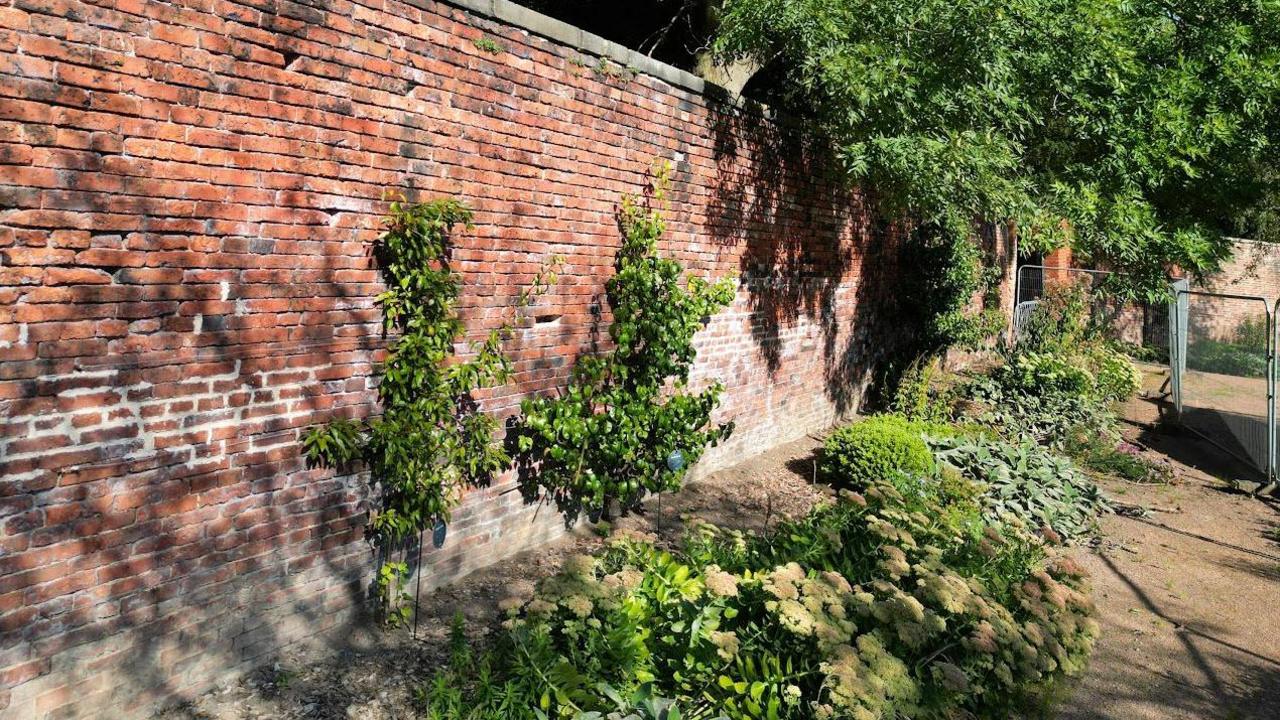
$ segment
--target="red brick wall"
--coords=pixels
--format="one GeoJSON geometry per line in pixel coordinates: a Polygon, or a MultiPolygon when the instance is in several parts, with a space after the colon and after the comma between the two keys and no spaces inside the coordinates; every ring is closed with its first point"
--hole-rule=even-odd
{"type": "MultiPolygon", "coordinates": [[[[1246,240],[1235,240],[1232,245],[1233,255],[1219,271],[1196,286],[1197,290],[1240,296],[1236,298],[1193,296],[1189,297],[1189,334],[1192,342],[1205,339],[1232,341],[1237,340],[1237,333],[1243,323],[1265,325],[1267,309],[1274,310],[1276,301],[1280,298],[1280,245],[1246,240]]],[[[1256,345],[1259,352],[1266,351],[1262,345],[1256,345]]]]}
{"type": "MultiPolygon", "coordinates": [[[[447,5],[431,3],[259,0],[4,0],[0,5],[0,520],[0,718],[128,717],[268,660],[278,648],[355,623],[375,559],[362,539],[366,479],[306,469],[298,451],[299,432],[336,412],[369,413],[378,351],[377,275],[369,256],[387,190],[461,197],[476,210],[476,228],[458,236],[457,266],[466,279],[463,313],[474,335],[493,325],[545,256],[565,255],[564,276],[537,313],[560,319],[523,329],[512,342],[516,381],[483,400],[488,411],[511,413],[522,395],[560,385],[576,354],[590,346],[592,318],[618,242],[613,210],[621,194],[638,190],[654,157],[675,163],[668,250],[699,274],[739,273],[739,297],[704,333],[698,377],[722,377],[729,389],[721,415],[736,418],[739,432],[698,469],[703,473],[828,424],[855,406],[884,337],[870,320],[892,277],[887,238],[868,223],[857,196],[824,181],[825,166],[798,141],[753,112],[733,112],[699,94],[643,74],[634,76],[571,47],[447,5]],[[504,46],[496,56],[476,49],[481,36],[504,46]]],[[[428,551],[426,585],[436,584],[562,532],[555,512],[526,505],[508,480],[468,496],[442,549],[428,551]]]]}

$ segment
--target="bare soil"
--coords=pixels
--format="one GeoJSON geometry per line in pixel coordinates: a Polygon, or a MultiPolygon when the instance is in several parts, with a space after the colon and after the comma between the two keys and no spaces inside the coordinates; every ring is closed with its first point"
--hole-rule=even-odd
{"type": "MultiPolygon", "coordinates": [[[[1100,481],[1109,496],[1123,503],[1154,509],[1144,517],[1116,515],[1103,519],[1104,540],[1081,560],[1092,574],[1103,632],[1087,673],[1059,707],[1057,716],[1065,720],[1172,720],[1176,719],[1269,720],[1280,718],[1280,541],[1280,506],[1236,490],[1239,481],[1256,479],[1256,474],[1197,437],[1159,423],[1162,401],[1155,397],[1128,403],[1126,437],[1148,448],[1152,458],[1168,457],[1175,471],[1175,481],[1166,485],[1141,485],[1106,479],[1100,481]]],[[[1161,384],[1159,376],[1151,376],[1147,387],[1153,390],[1161,384]]]]}
{"type": "Polygon", "coordinates": [[[1265,378],[1237,376],[1189,369],[1185,374],[1183,382],[1184,404],[1189,403],[1208,409],[1231,411],[1241,414],[1265,419],[1267,415],[1267,382],[1265,378]]]}
{"type": "Polygon", "coordinates": [[[1183,423],[1210,437],[1218,444],[1240,458],[1251,459],[1255,467],[1266,468],[1268,461],[1268,406],[1270,401],[1266,379],[1243,377],[1187,370],[1182,382],[1183,423]]]}
{"type": "MultiPolygon", "coordinates": [[[[1129,402],[1125,437],[1145,447],[1152,458],[1168,458],[1175,479],[1170,484],[1142,485],[1102,478],[1107,493],[1135,513],[1104,518],[1104,536],[1094,549],[1080,549],[1081,560],[1092,572],[1103,632],[1087,674],[1064,689],[1052,715],[1067,720],[1225,719],[1280,719],[1280,507],[1235,490],[1235,479],[1253,479],[1252,471],[1196,437],[1167,430],[1159,421],[1162,402],[1156,397],[1129,402]]],[[[216,690],[158,716],[164,720],[239,720],[253,718],[326,718],[372,720],[413,717],[413,694],[443,663],[450,618],[461,612],[471,641],[482,645],[499,621],[498,602],[556,571],[568,555],[598,549],[602,537],[588,528],[561,542],[502,561],[422,600],[416,639],[406,630],[354,629],[322,653],[290,652],[240,683],[216,690]]],[[[613,528],[658,533],[660,543],[678,542],[688,518],[696,516],[724,526],[762,532],[782,518],[803,514],[824,492],[812,483],[812,456],[818,440],[806,437],[689,485],[679,493],[648,504],[644,513],[621,519],[613,528]]],[[[1148,390],[1155,397],[1162,379],[1153,373],[1148,379],[1148,390]]]]}

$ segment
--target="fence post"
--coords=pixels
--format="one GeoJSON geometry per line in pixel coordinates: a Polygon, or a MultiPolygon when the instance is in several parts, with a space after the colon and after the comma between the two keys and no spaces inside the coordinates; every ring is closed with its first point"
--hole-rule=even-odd
{"type": "Polygon", "coordinates": [[[1014,279],[1014,284],[1011,311],[1009,317],[1008,341],[1010,348],[1018,342],[1018,330],[1017,326],[1018,308],[1021,301],[1021,296],[1022,274],[1024,266],[1017,264],[1015,254],[1014,279]]]}
{"type": "Polygon", "coordinates": [[[1269,455],[1270,462],[1265,492],[1272,493],[1276,490],[1277,476],[1280,470],[1277,466],[1277,443],[1280,442],[1277,438],[1277,352],[1280,348],[1280,298],[1270,310],[1268,321],[1270,329],[1268,355],[1268,425],[1269,455]]]}
{"type": "Polygon", "coordinates": [[[1179,386],[1181,379],[1178,367],[1179,347],[1179,341],[1177,329],[1178,323],[1177,317],[1179,293],[1177,283],[1173,282],[1170,287],[1171,295],[1167,303],[1168,354],[1170,370],[1170,394],[1173,401],[1175,414],[1180,412],[1178,400],[1179,386]]]}
{"type": "Polygon", "coordinates": [[[1173,293],[1170,301],[1168,314],[1169,326],[1169,352],[1172,396],[1174,404],[1175,416],[1180,419],[1183,411],[1182,387],[1186,366],[1186,342],[1187,320],[1189,312],[1189,282],[1183,278],[1173,282],[1171,288],[1173,293]]]}

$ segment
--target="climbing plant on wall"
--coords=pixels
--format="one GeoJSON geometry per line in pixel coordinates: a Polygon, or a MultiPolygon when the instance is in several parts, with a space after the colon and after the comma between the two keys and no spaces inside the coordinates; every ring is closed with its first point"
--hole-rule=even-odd
{"type": "Polygon", "coordinates": [[[518,448],[538,468],[533,481],[569,509],[599,510],[616,503],[621,509],[635,505],[646,493],[674,489],[705,449],[729,435],[733,424],[713,424],[710,419],[723,389],[718,382],[700,391],[689,390],[688,379],[696,354],[693,337],[711,315],[734,299],[735,284],[731,277],[712,282],[686,275],[678,261],[658,256],[657,244],[666,229],[661,210],[670,171],[663,165],[657,172],[650,193],[641,198],[625,197],[619,215],[623,243],[616,260],[616,274],[605,285],[613,319],[609,331],[615,347],[606,353],[579,357],[567,387],[559,396],[527,399],[515,429],[518,448]]]}
{"type": "Polygon", "coordinates": [[[911,357],[936,355],[952,347],[975,349],[1001,329],[1006,321],[998,306],[999,268],[988,260],[979,246],[966,236],[947,233],[931,223],[921,223],[912,228],[901,243],[900,317],[914,334],[904,349],[911,357]],[[984,310],[974,309],[974,300],[980,296],[984,298],[984,310]]]}
{"type": "MultiPolygon", "coordinates": [[[[466,485],[480,484],[512,463],[496,435],[497,421],[479,409],[472,396],[477,389],[501,384],[508,379],[511,367],[501,345],[516,316],[473,346],[471,356],[461,360],[455,353],[455,344],[465,329],[455,309],[462,278],[450,267],[450,233],[456,225],[470,226],[472,213],[456,199],[439,199],[424,203],[392,202],[386,228],[374,251],[387,288],[376,300],[384,314],[384,331],[393,336],[378,391],[383,414],[366,421],[338,419],[309,431],[302,440],[308,459],[325,466],[339,466],[358,460],[366,462],[381,496],[381,504],[371,517],[369,531],[376,537],[394,543],[448,518],[466,485]]],[[[554,281],[554,260],[517,299],[516,312],[554,281]]]]}

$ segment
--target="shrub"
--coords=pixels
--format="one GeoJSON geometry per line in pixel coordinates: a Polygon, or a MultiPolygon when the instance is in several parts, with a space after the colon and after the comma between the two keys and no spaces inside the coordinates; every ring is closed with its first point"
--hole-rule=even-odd
{"type": "Polygon", "coordinates": [[[1269,343],[1268,323],[1266,318],[1262,316],[1245,317],[1232,332],[1232,340],[1234,344],[1255,348],[1265,348],[1269,343]]]}
{"type": "Polygon", "coordinates": [[[1049,353],[1025,352],[1016,354],[1007,365],[996,371],[995,378],[1008,388],[1041,395],[1058,393],[1096,399],[1105,402],[1121,401],[1137,393],[1141,383],[1141,374],[1127,356],[1105,344],[1100,343],[1086,346],[1073,353],[1061,351],[1049,353]]]}
{"type": "Polygon", "coordinates": [[[1114,434],[1115,417],[1108,405],[1133,395],[1140,388],[1141,374],[1128,357],[1103,337],[1091,314],[1091,297],[1080,285],[1050,289],[1023,328],[1018,343],[1006,353],[1006,363],[989,374],[968,384],[961,392],[976,401],[978,410],[969,412],[969,419],[996,429],[1002,436],[1035,441],[1061,450],[1074,429],[1086,426],[1103,435],[1114,434]]]}
{"type": "Polygon", "coordinates": [[[1169,347],[1165,344],[1158,344],[1148,343],[1138,344],[1117,340],[1113,340],[1109,343],[1112,348],[1136,361],[1149,363],[1168,364],[1169,360],[1169,347]]]}
{"type": "Polygon", "coordinates": [[[617,258],[616,274],[605,283],[612,317],[609,333],[615,347],[607,353],[579,357],[567,387],[558,396],[525,399],[512,434],[525,463],[538,469],[527,476],[526,492],[533,496],[545,489],[571,517],[581,509],[627,508],[637,505],[646,493],[677,489],[688,469],[709,448],[730,435],[733,423],[714,424],[711,419],[723,389],[718,381],[696,392],[688,387],[689,374],[697,354],[693,341],[706,319],[733,299],[735,285],[731,278],[710,283],[696,276],[687,277],[678,261],[658,256],[658,241],[666,229],[660,211],[649,202],[662,202],[669,167],[660,170],[651,196],[643,201],[625,197],[619,216],[623,239],[617,258]]]}
{"type": "Polygon", "coordinates": [[[1096,340],[1099,333],[1092,320],[1092,294],[1079,284],[1067,284],[1050,287],[1040,299],[1030,316],[1020,329],[1017,345],[1019,352],[1045,353],[1068,352],[1086,343],[1096,340]]]}
{"type": "Polygon", "coordinates": [[[1092,297],[1083,287],[1073,285],[1051,289],[1040,302],[1022,330],[1018,343],[1013,349],[1004,380],[1030,391],[1095,395],[1106,401],[1121,400],[1138,391],[1141,375],[1115,342],[1107,340],[1092,313],[1092,297]]]}
{"type": "Polygon", "coordinates": [[[682,552],[662,551],[643,539],[618,542],[602,557],[574,557],[561,574],[542,583],[532,599],[508,603],[510,618],[496,652],[478,659],[465,655],[422,693],[428,718],[513,719],[591,717],[635,711],[635,698],[666,698],[661,704],[700,718],[1005,718],[1055,680],[1079,672],[1098,631],[1082,572],[1036,538],[1014,527],[987,526],[976,535],[956,532],[931,500],[907,498],[880,484],[863,496],[850,493],[767,536],[750,538],[702,525],[682,552]]]}
{"type": "Polygon", "coordinates": [[[1095,394],[1103,401],[1120,401],[1128,398],[1137,393],[1141,386],[1142,377],[1141,373],[1127,356],[1112,347],[1102,344],[1091,346],[1085,357],[1095,379],[1095,394]]]}
{"type": "Polygon", "coordinates": [[[1020,354],[1001,371],[1000,376],[1007,386],[1034,393],[1062,393],[1083,396],[1093,396],[1096,391],[1096,380],[1089,370],[1072,362],[1069,357],[1056,353],[1035,353],[1029,352],[1020,354]]]}
{"type": "Polygon", "coordinates": [[[1192,344],[1188,347],[1186,362],[1189,369],[1240,377],[1266,378],[1268,370],[1268,364],[1264,345],[1246,345],[1216,340],[1203,340],[1192,344]]]}
{"type": "Polygon", "coordinates": [[[1188,366],[1202,371],[1249,377],[1265,377],[1267,372],[1266,361],[1266,351],[1270,343],[1267,321],[1265,317],[1246,317],[1237,324],[1226,337],[1219,339],[1204,339],[1191,343],[1187,353],[1188,366]]]}
{"type": "Polygon", "coordinates": [[[1075,428],[1088,427],[1099,435],[1114,436],[1115,416],[1110,405],[1134,395],[1141,386],[1141,373],[1128,357],[1107,343],[1092,342],[1072,349],[1060,347],[1051,351],[1030,351],[1020,346],[1007,358],[1006,364],[964,386],[956,394],[968,396],[973,402],[966,404],[969,420],[991,427],[1004,437],[1028,439],[1059,449],[1063,448],[1075,428]]]}
{"type": "Polygon", "coordinates": [[[1034,441],[1056,449],[1064,447],[1072,432],[1077,428],[1086,427],[1100,434],[1115,434],[1115,417],[1106,404],[1094,396],[1063,393],[1039,393],[1019,387],[1011,387],[1001,382],[998,375],[977,378],[964,389],[972,399],[967,420],[990,428],[1001,437],[1034,441]]]}
{"type": "Polygon", "coordinates": [[[911,347],[917,355],[935,356],[951,346],[972,350],[982,347],[1005,327],[1007,319],[999,310],[1000,269],[990,262],[979,245],[974,242],[966,224],[952,225],[947,223],[923,222],[914,226],[900,245],[899,266],[912,269],[902,277],[902,296],[913,300],[899,308],[898,320],[910,329],[911,347]],[[974,299],[983,298],[982,310],[976,309],[974,299]]]}
{"type": "Polygon", "coordinates": [[[935,423],[941,424],[951,421],[951,407],[957,398],[954,385],[936,382],[941,371],[941,358],[922,355],[913,360],[896,380],[888,408],[892,413],[916,422],[935,423]]]}
{"type": "Polygon", "coordinates": [[[1015,443],[978,437],[929,437],[928,441],[939,461],[954,466],[972,479],[985,484],[986,490],[979,502],[991,521],[1025,520],[1048,530],[1068,541],[1096,533],[1098,515],[1109,510],[1109,505],[1097,486],[1068,459],[1053,454],[1031,440],[1015,443]]]}
{"type": "Polygon", "coordinates": [[[896,415],[878,415],[836,430],[826,441],[819,462],[820,474],[830,482],[864,488],[881,481],[889,481],[896,484],[930,475],[934,469],[932,456],[922,437],[917,424],[896,415]]]}

